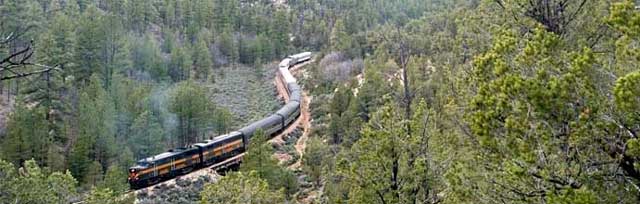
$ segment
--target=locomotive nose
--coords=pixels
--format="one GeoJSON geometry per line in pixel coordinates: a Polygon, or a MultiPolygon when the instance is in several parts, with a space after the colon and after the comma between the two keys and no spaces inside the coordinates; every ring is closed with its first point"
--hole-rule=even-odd
{"type": "Polygon", "coordinates": [[[130,168],[129,171],[129,175],[128,180],[131,181],[136,180],[139,178],[137,177],[138,169],[136,168],[130,168]]]}

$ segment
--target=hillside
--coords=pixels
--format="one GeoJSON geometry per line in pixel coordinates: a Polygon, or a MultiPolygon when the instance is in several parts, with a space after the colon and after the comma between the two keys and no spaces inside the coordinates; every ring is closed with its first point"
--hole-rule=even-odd
{"type": "Polygon", "coordinates": [[[634,0],[593,1],[585,0],[383,0],[150,0],[146,1],[88,0],[0,0],[0,200],[13,203],[212,203],[216,204],[275,203],[482,203],[582,203],[639,203],[640,193],[640,9],[634,0]],[[230,158],[239,159],[241,154],[242,164],[215,173],[208,168],[230,158]]]}

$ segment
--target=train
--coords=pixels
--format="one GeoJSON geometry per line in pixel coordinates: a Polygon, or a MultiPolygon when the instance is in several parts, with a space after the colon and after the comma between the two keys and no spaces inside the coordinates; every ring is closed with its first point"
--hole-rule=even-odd
{"type": "Polygon", "coordinates": [[[274,113],[260,120],[251,123],[235,131],[193,144],[186,147],[177,148],[149,157],[137,161],[136,164],[128,169],[128,182],[131,189],[135,190],[147,187],[172,178],[192,172],[194,170],[210,166],[236,156],[243,153],[247,150],[250,140],[256,131],[263,130],[266,135],[273,136],[283,131],[294,121],[299,117],[302,99],[302,90],[293,76],[290,72],[290,68],[294,66],[305,62],[311,60],[312,52],[305,52],[293,55],[287,57],[278,64],[277,81],[285,88],[288,95],[288,99],[284,106],[274,113]]]}

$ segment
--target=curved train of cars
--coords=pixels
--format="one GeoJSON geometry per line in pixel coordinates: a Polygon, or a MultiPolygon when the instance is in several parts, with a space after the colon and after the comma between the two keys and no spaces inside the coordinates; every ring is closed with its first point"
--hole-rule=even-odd
{"type": "Polygon", "coordinates": [[[311,52],[305,52],[299,54],[293,55],[286,58],[279,64],[278,80],[286,89],[289,95],[289,99],[285,105],[275,113],[260,120],[252,123],[238,130],[225,135],[217,136],[211,140],[207,140],[182,148],[177,148],[154,156],[139,160],[133,167],[129,168],[129,174],[128,181],[132,189],[140,189],[157,183],[163,180],[170,179],[180,175],[188,173],[194,170],[212,165],[226,160],[242,153],[246,150],[250,139],[258,129],[263,130],[265,134],[272,136],[282,131],[300,115],[301,95],[301,89],[292,75],[289,70],[292,66],[302,63],[311,59],[311,52]]]}

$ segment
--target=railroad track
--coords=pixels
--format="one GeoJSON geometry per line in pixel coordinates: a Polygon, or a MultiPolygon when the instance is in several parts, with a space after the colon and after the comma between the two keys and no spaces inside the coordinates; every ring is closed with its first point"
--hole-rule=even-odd
{"type": "MultiPolygon", "coordinates": [[[[169,178],[164,178],[154,183],[139,189],[122,192],[122,199],[132,195],[135,196],[139,192],[152,190],[156,187],[163,184],[174,183],[177,178],[187,178],[191,175],[197,175],[203,171],[215,171],[210,173],[216,173],[222,170],[227,170],[237,168],[245,155],[247,142],[256,130],[263,129],[269,135],[274,136],[274,133],[279,132],[278,136],[289,133],[293,126],[298,126],[301,116],[301,88],[288,70],[296,70],[307,64],[311,61],[311,53],[306,52],[288,57],[279,64],[279,75],[276,76],[276,86],[278,91],[283,97],[287,104],[274,114],[227,135],[218,136],[213,140],[208,140],[203,143],[194,144],[191,149],[183,148],[177,152],[171,151],[163,153],[157,156],[161,158],[171,158],[170,163],[165,163],[161,166],[171,165],[171,171],[178,170],[175,166],[188,164],[195,161],[191,158],[199,158],[200,165],[204,164],[205,154],[209,157],[217,153],[219,148],[214,149],[216,144],[223,147],[222,155],[239,151],[239,153],[228,156],[225,160],[203,167],[199,167],[196,171],[175,175],[169,178]],[[186,152],[195,152],[196,150],[200,152],[199,155],[189,154],[186,152]],[[242,139],[237,139],[239,135],[242,139]]],[[[163,171],[156,162],[156,156],[138,161],[141,162],[147,162],[151,161],[152,166],[141,166],[137,165],[131,168],[129,172],[129,179],[138,179],[138,175],[146,172],[147,176],[151,172],[155,175],[163,171]]],[[[85,201],[78,201],[77,204],[85,203],[85,201]]]]}
{"type": "MultiPolygon", "coordinates": [[[[147,187],[135,190],[130,189],[120,193],[123,196],[120,198],[124,199],[130,196],[136,197],[137,193],[147,191],[151,191],[158,186],[163,184],[167,184],[174,183],[176,179],[189,178],[196,178],[190,175],[200,175],[207,171],[214,172],[225,171],[231,169],[235,166],[239,165],[244,157],[246,153],[242,153],[226,160],[195,171],[191,172],[187,174],[170,179],[161,182],[147,187]]],[[[82,201],[74,202],[71,204],[83,204],[87,202],[83,199],[82,201]]],[[[204,174],[209,174],[208,172],[204,174]]]]}

